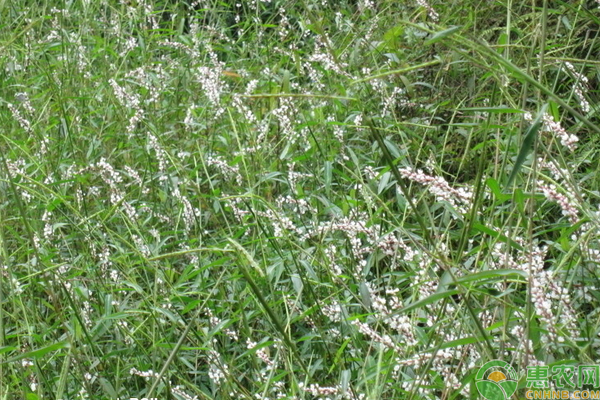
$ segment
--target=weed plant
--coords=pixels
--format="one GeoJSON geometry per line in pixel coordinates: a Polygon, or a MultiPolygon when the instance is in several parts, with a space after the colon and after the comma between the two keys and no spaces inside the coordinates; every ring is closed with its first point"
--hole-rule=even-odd
{"type": "Polygon", "coordinates": [[[598,173],[598,115],[600,4],[594,1],[430,0],[175,1],[125,0],[37,1],[0,1],[0,400],[157,398],[162,399],[475,399],[477,370],[487,361],[501,359],[520,371],[518,395],[526,390],[525,367],[599,365],[600,179],[598,173]]]}

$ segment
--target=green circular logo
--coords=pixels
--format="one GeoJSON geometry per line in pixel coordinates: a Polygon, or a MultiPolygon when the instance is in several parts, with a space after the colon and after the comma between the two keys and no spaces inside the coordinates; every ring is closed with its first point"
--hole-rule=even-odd
{"type": "Polygon", "coordinates": [[[479,370],[476,377],[476,386],[481,396],[488,400],[507,400],[515,393],[517,386],[517,375],[515,370],[508,363],[501,360],[492,360],[483,365],[479,370]]]}

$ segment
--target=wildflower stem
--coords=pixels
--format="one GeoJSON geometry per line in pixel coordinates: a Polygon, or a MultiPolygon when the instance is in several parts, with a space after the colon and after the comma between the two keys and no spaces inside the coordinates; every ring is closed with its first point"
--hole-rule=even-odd
{"type": "Polygon", "coordinates": [[[168,258],[172,258],[191,254],[195,253],[208,252],[217,252],[215,251],[224,252],[235,252],[231,249],[207,248],[194,248],[196,249],[191,249],[162,254],[153,257],[149,257],[146,261],[156,261],[168,258]]]}
{"type": "Polygon", "coordinates": [[[151,398],[152,395],[158,384],[171,364],[183,343],[190,331],[192,324],[189,322],[168,357],[155,380],[153,382],[147,394],[147,398],[151,398]]]}
{"type": "Polygon", "coordinates": [[[415,217],[423,232],[423,235],[427,243],[431,243],[431,236],[427,227],[423,219],[419,214],[417,209],[406,187],[403,183],[404,181],[400,173],[396,167],[394,160],[381,135],[375,127],[371,118],[367,118],[366,122],[370,129],[373,136],[377,142],[383,154],[384,158],[388,164],[395,178],[397,183],[401,190],[403,195],[406,199],[414,213],[415,217]]]}
{"type": "Polygon", "coordinates": [[[437,59],[424,63],[407,67],[405,68],[383,72],[378,74],[367,77],[351,82],[352,85],[365,82],[376,79],[380,79],[392,75],[403,74],[411,71],[439,64],[441,61],[440,59],[437,59]]]}
{"type": "MultiPolygon", "coordinates": [[[[499,54],[487,44],[479,41],[475,42],[467,39],[459,35],[455,35],[451,38],[460,44],[468,46],[475,50],[480,54],[489,56],[489,58],[506,68],[516,78],[530,84],[545,94],[562,107],[583,124],[595,132],[600,134],[600,127],[599,127],[566,103],[563,99],[533,77],[523,71],[517,66],[499,54]]],[[[456,50],[462,53],[467,51],[456,50]]]]}
{"type": "Polygon", "coordinates": [[[238,95],[239,97],[250,98],[305,98],[326,99],[339,100],[358,101],[358,99],[353,97],[341,96],[330,95],[314,94],[303,94],[281,93],[263,93],[259,94],[242,94],[238,95]]]}
{"type": "MultiPolygon", "coordinates": [[[[248,271],[243,263],[239,263],[239,267],[242,274],[248,283],[274,325],[280,333],[284,341],[288,347],[294,354],[295,358],[305,373],[308,373],[308,370],[294,343],[290,339],[287,335],[283,326],[273,311],[264,297],[261,291],[248,271]]],[[[229,238],[228,241],[237,248],[240,244],[229,238]]]]}

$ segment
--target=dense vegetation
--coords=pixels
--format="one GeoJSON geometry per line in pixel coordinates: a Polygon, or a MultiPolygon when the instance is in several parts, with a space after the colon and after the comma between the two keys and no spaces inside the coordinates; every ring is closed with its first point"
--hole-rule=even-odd
{"type": "Polygon", "coordinates": [[[598,115],[600,4],[593,1],[505,0],[216,1],[14,1],[0,3],[0,400],[156,398],[161,399],[457,399],[479,397],[474,382],[478,368],[489,360],[503,359],[520,372],[519,393],[524,391],[526,366],[599,364],[600,177],[598,173],[598,115]]]}

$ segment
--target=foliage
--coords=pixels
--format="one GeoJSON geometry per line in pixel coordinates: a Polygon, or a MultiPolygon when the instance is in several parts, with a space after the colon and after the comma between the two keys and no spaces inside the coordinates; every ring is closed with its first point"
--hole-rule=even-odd
{"type": "Polygon", "coordinates": [[[454,399],[477,397],[474,381],[478,368],[489,360],[502,359],[521,372],[533,365],[600,363],[598,268],[600,256],[597,101],[599,6],[596,2],[537,1],[515,4],[509,1],[341,1],[126,1],[28,2],[0,2],[1,111],[0,156],[0,399],[160,398],[165,399],[454,399]]]}

